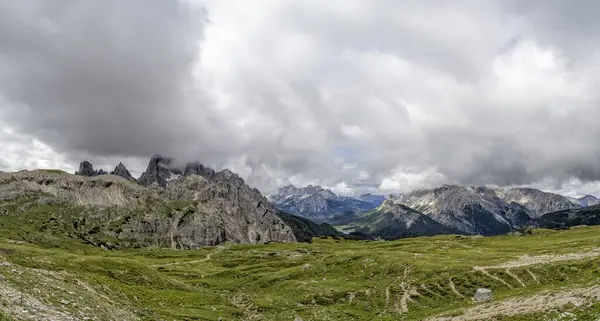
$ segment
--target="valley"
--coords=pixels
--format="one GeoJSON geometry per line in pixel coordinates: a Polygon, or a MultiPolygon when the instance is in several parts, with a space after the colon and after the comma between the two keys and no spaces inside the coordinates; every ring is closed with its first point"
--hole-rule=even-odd
{"type": "Polygon", "coordinates": [[[460,236],[443,236],[412,238],[395,241],[361,241],[318,237],[311,243],[277,243],[262,245],[229,244],[185,251],[152,247],[109,251],[73,240],[54,238],[54,244],[37,245],[4,235],[0,242],[0,307],[7,320],[317,320],[532,320],[558,318],[566,313],[578,316],[580,320],[593,320],[600,316],[598,281],[600,277],[600,227],[584,227],[565,231],[535,230],[533,235],[484,237],[460,236]],[[487,288],[493,290],[493,301],[477,304],[471,300],[477,288],[487,288]]]}

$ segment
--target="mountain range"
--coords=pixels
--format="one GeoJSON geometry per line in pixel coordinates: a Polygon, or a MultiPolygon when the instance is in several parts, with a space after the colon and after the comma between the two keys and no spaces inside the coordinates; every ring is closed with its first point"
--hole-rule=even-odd
{"type": "Polygon", "coordinates": [[[317,186],[310,185],[300,188],[291,185],[280,188],[277,193],[269,196],[269,200],[273,202],[282,211],[295,214],[316,221],[334,222],[345,217],[351,217],[358,213],[374,209],[380,205],[385,200],[383,196],[368,194],[361,195],[357,198],[337,195],[330,190],[317,186]]]}
{"type": "Polygon", "coordinates": [[[387,239],[443,234],[498,235],[524,227],[562,227],[596,222],[597,206],[588,206],[599,200],[592,196],[574,199],[529,188],[499,188],[447,185],[431,189],[424,189],[385,198],[379,195],[367,194],[355,197],[341,196],[319,186],[296,187],[291,185],[280,188],[277,193],[265,198],[258,190],[247,185],[241,177],[227,169],[216,171],[197,162],[180,163],[159,155],[154,155],[139,178],[134,178],[124,164],[120,163],[110,172],[95,169],[89,161],[83,161],[75,175],[53,170],[41,170],[0,173],[0,197],[3,201],[0,215],[14,215],[17,220],[29,218],[19,224],[34,224],[45,237],[65,233],[71,238],[107,248],[159,246],[186,249],[226,243],[256,243],[310,241],[313,237],[328,236],[364,239],[375,237],[387,239]]]}
{"type": "Polygon", "coordinates": [[[358,232],[389,239],[411,236],[423,236],[452,233],[463,234],[497,235],[535,224],[536,220],[546,214],[558,211],[579,209],[594,203],[598,199],[590,196],[574,200],[558,194],[550,193],[531,188],[490,188],[486,187],[446,185],[437,188],[417,190],[409,193],[393,196],[378,207],[383,196],[366,195],[355,198],[337,195],[331,191],[318,186],[309,186],[302,188],[287,185],[269,198],[280,209],[313,220],[324,221],[337,225],[345,232],[358,232]],[[374,198],[377,202],[367,205],[366,200],[374,198]]]}
{"type": "Polygon", "coordinates": [[[14,173],[0,173],[0,197],[3,201],[2,205],[6,212],[18,219],[27,217],[21,213],[37,213],[32,217],[44,227],[44,235],[55,232],[60,234],[67,233],[70,237],[108,248],[117,247],[139,247],[153,246],[189,249],[225,243],[248,243],[293,242],[297,240],[293,230],[278,215],[279,211],[256,189],[249,187],[242,178],[227,169],[217,172],[198,163],[189,163],[181,168],[175,167],[170,159],[157,155],[151,159],[145,172],[137,179],[133,178],[123,164],[118,164],[112,174],[94,170],[91,163],[83,162],[75,175],[53,170],[22,171],[14,173]]]}

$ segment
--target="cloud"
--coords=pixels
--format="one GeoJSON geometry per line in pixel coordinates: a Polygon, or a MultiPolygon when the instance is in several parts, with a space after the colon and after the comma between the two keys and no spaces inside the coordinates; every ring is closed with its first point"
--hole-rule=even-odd
{"type": "Polygon", "coordinates": [[[380,190],[387,192],[434,186],[442,183],[544,186],[548,189],[583,186],[588,192],[600,178],[600,95],[596,89],[600,84],[600,24],[586,5],[568,6],[561,1],[460,1],[450,4],[444,1],[319,1],[285,2],[273,0],[247,1],[85,1],[56,0],[51,6],[42,1],[0,1],[0,96],[5,100],[0,110],[0,120],[21,135],[35,138],[61,157],[60,164],[75,163],[84,156],[105,165],[122,158],[131,161],[134,172],[143,170],[142,160],[157,152],[184,159],[196,159],[218,168],[229,167],[266,193],[283,184],[320,184],[347,193],[380,190]]]}

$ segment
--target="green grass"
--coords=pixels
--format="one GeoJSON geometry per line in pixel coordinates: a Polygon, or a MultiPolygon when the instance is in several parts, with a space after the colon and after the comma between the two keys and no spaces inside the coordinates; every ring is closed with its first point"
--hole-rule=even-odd
{"type": "MultiPolygon", "coordinates": [[[[473,270],[473,266],[492,266],[516,259],[525,254],[534,255],[588,252],[600,244],[600,227],[584,227],[567,231],[535,230],[533,235],[480,238],[449,235],[386,241],[366,241],[315,238],[312,243],[276,243],[265,245],[230,245],[185,251],[153,247],[135,248],[98,230],[100,226],[118,226],[130,215],[144,215],[139,213],[108,209],[94,219],[88,218],[96,214],[84,208],[53,205],[31,205],[31,200],[24,199],[0,204],[10,215],[0,215],[0,262],[9,262],[13,267],[0,267],[0,292],[6,285],[59,311],[75,315],[84,312],[101,320],[127,319],[134,315],[144,320],[292,320],[298,316],[305,320],[421,320],[441,314],[459,315],[476,304],[470,300],[476,289],[482,287],[493,289],[495,300],[530,296],[545,290],[554,291],[597,284],[600,279],[600,257],[513,268],[509,273],[504,269],[487,269],[488,275],[473,270]],[[104,251],[98,244],[113,244],[121,250],[104,251]],[[403,300],[407,287],[418,292],[403,300]]],[[[499,316],[497,320],[537,320],[557,316],[564,311],[576,314],[580,320],[596,320],[600,314],[600,306],[566,307],[559,311],[535,311],[518,316],[505,317],[499,316]]],[[[165,216],[173,209],[184,210],[193,206],[188,202],[172,202],[163,206],[165,216]]],[[[9,312],[9,299],[0,296],[0,311],[9,312]]],[[[0,314],[0,321],[8,318],[0,314]]]]}
{"type": "Polygon", "coordinates": [[[15,320],[11,317],[5,314],[1,311],[0,312],[0,321],[13,321],[15,320]]]}
{"type": "MultiPolygon", "coordinates": [[[[33,285],[41,283],[36,269],[68,274],[70,278],[84,282],[105,296],[118,299],[117,307],[130,311],[147,320],[217,320],[220,316],[226,320],[246,320],[255,316],[257,320],[293,320],[297,315],[307,320],[419,320],[442,313],[460,314],[462,310],[475,305],[469,299],[479,286],[493,289],[495,300],[519,296],[528,296],[541,291],[592,284],[600,280],[599,258],[593,258],[511,269],[528,287],[523,287],[502,269],[490,269],[489,273],[502,279],[512,287],[471,269],[473,265],[487,266],[505,262],[526,253],[532,255],[588,251],[597,246],[600,236],[598,226],[567,231],[536,230],[534,235],[523,237],[503,236],[487,238],[444,236],[373,242],[327,239],[316,239],[310,244],[229,245],[225,247],[211,247],[190,251],[150,248],[107,251],[72,240],[60,239],[59,247],[17,242],[10,239],[0,240],[0,260],[12,263],[25,272],[18,276],[0,268],[0,275],[4,275],[10,284],[28,293],[33,285]],[[405,314],[398,310],[403,292],[401,284],[406,268],[411,268],[405,280],[416,286],[421,296],[412,296],[405,314]],[[456,295],[450,287],[450,279],[463,297],[456,295]],[[538,276],[539,285],[530,275],[527,269],[538,276]],[[310,264],[308,271],[301,267],[310,264]],[[390,296],[386,301],[386,288],[390,296]]],[[[48,279],[47,290],[65,287],[82,298],[81,305],[94,307],[97,297],[90,296],[76,284],[48,279]]],[[[505,320],[535,320],[540,314],[534,313],[505,320]]],[[[599,309],[591,308],[577,312],[596,317],[599,309]]],[[[46,299],[50,304],[59,305],[56,297],[46,299]]],[[[7,217],[0,217],[1,224],[7,224],[7,217]]]]}

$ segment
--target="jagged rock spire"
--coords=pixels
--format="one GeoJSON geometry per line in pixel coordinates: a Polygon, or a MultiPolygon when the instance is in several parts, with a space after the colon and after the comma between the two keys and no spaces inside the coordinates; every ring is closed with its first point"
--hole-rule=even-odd
{"type": "Polygon", "coordinates": [[[169,179],[174,175],[170,169],[171,159],[163,157],[159,155],[154,155],[150,160],[146,170],[140,177],[138,180],[139,184],[146,186],[152,185],[153,183],[157,183],[161,187],[166,187],[169,179]]]}
{"type": "Polygon", "coordinates": [[[77,175],[90,177],[95,176],[101,175],[108,174],[107,172],[101,169],[97,171],[95,170],[94,169],[92,164],[88,161],[84,161],[79,164],[79,169],[75,174],[77,175]]]}
{"type": "Polygon", "coordinates": [[[133,177],[123,163],[120,162],[111,173],[111,174],[119,176],[124,178],[130,181],[135,182],[136,182],[135,178],[133,177]]]}

